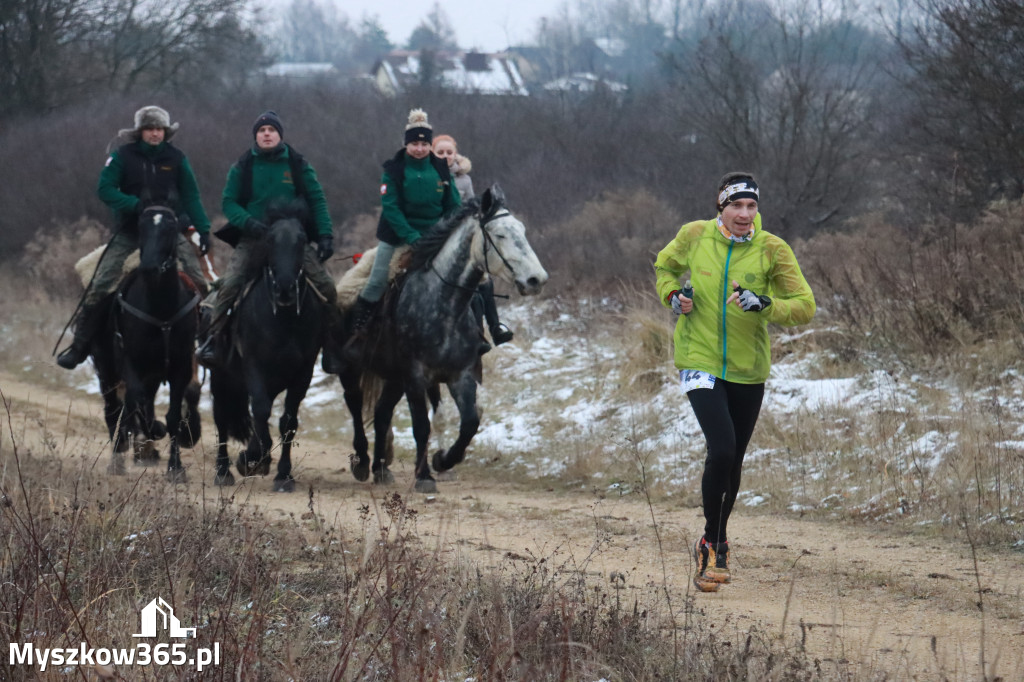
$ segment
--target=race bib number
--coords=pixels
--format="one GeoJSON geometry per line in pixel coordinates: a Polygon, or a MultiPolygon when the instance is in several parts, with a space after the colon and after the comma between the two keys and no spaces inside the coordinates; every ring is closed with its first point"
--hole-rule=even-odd
{"type": "Polygon", "coordinates": [[[716,381],[716,377],[704,371],[692,370],[680,370],[680,375],[681,389],[684,394],[696,389],[713,389],[716,381]]]}

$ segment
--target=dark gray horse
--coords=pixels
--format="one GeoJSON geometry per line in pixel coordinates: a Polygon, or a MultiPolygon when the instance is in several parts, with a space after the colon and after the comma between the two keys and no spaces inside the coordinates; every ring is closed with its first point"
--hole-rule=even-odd
{"type": "Polygon", "coordinates": [[[526,238],[524,225],[507,210],[501,189],[494,185],[484,193],[479,204],[472,202],[416,242],[408,271],[398,288],[382,301],[380,314],[346,346],[346,370],[339,374],[355,429],[352,469],[357,480],[367,480],[371,470],[362,418],[363,390],[360,379],[365,372],[383,380],[373,411],[375,441],[372,471],[375,483],[394,480],[388,468],[387,451],[393,410],[404,393],[409,405],[417,448],[415,473],[417,492],[433,492],[437,489],[426,454],[430,432],[427,399],[436,397],[438,384],[446,383],[460,413],[459,435],[448,451],[437,451],[431,460],[435,471],[446,471],[461,462],[480,422],[476,404],[476,388],[480,375],[480,326],[469,306],[477,286],[486,275],[514,284],[521,295],[537,295],[549,278],[526,238]]]}
{"type": "Polygon", "coordinates": [[[290,450],[298,425],[298,408],[308,389],[321,344],[324,315],[323,305],[306,281],[302,269],[307,239],[301,220],[294,216],[301,209],[282,207],[268,212],[271,227],[252,261],[251,286],[233,312],[232,349],[225,365],[214,368],[211,373],[211,390],[214,401],[214,419],[218,430],[217,485],[233,485],[227,448],[229,438],[245,442],[247,447],[239,454],[237,468],[243,476],[266,475],[270,470],[272,440],[268,423],[276,396],[286,391],[283,412],[279,424],[282,446],[274,487],[275,491],[292,492],[295,484],[291,472],[290,450]]]}

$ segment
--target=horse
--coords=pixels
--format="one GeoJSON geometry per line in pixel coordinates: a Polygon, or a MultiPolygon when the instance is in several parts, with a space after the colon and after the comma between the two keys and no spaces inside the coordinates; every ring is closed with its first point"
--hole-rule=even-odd
{"type": "Polygon", "coordinates": [[[218,434],[218,450],[214,483],[219,486],[233,485],[235,480],[230,470],[228,440],[246,443],[237,460],[237,469],[242,476],[265,475],[270,471],[272,439],[268,424],[274,400],[281,392],[286,391],[283,413],[279,421],[282,448],[273,488],[275,492],[293,492],[296,486],[291,473],[291,447],[298,425],[298,408],[308,389],[321,343],[326,316],[321,302],[303,275],[303,261],[308,244],[299,206],[292,205],[270,209],[267,218],[271,225],[251,261],[248,287],[232,314],[231,349],[224,363],[211,369],[214,419],[218,434]]]}
{"type": "Polygon", "coordinates": [[[137,268],[124,279],[112,296],[102,332],[92,341],[91,353],[104,401],[104,416],[113,445],[114,458],[111,467],[112,473],[123,473],[122,453],[132,446],[136,463],[144,463],[160,458],[153,443],[169,433],[170,443],[167,478],[181,483],[187,478],[180,457],[180,446],[192,448],[202,435],[198,406],[200,390],[193,355],[201,293],[178,269],[176,255],[179,224],[175,211],[165,206],[151,205],[143,209],[138,222],[140,262],[137,268]],[[169,401],[165,424],[155,418],[155,395],[162,382],[169,385],[169,401]]]}
{"type": "Polygon", "coordinates": [[[484,192],[479,203],[472,201],[423,236],[413,246],[410,265],[397,290],[393,288],[381,303],[382,312],[367,324],[360,336],[351,337],[345,347],[346,366],[339,376],[354,428],[352,472],[357,481],[368,480],[371,469],[362,414],[366,374],[379,378],[381,386],[373,409],[374,439],[373,482],[390,483],[394,479],[388,468],[388,444],[393,410],[404,393],[409,404],[416,444],[415,489],[419,492],[436,492],[437,488],[427,457],[430,424],[427,401],[436,406],[439,383],[447,384],[460,415],[459,435],[449,449],[435,452],[431,462],[435,471],[445,472],[464,460],[466,448],[478,430],[480,419],[476,404],[476,386],[481,377],[480,345],[481,328],[469,305],[483,276],[497,277],[515,286],[523,296],[539,294],[549,277],[526,238],[524,225],[506,209],[504,194],[496,184],[484,192]]]}

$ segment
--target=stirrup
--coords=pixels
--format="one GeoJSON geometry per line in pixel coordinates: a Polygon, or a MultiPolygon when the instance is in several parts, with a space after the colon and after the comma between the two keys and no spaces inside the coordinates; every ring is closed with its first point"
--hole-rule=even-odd
{"type": "Polygon", "coordinates": [[[213,368],[217,363],[217,357],[215,336],[211,333],[196,350],[196,358],[199,364],[207,368],[213,368]]]}

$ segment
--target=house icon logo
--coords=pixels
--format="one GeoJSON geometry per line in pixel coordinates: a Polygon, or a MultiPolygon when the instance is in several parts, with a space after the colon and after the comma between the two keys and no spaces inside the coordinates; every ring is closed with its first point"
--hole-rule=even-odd
{"type": "Polygon", "coordinates": [[[162,597],[157,597],[141,610],[140,616],[141,626],[141,633],[132,635],[137,638],[148,637],[156,637],[158,627],[168,631],[170,637],[183,638],[196,637],[196,628],[186,628],[182,627],[178,618],[174,616],[173,609],[162,597]]]}

